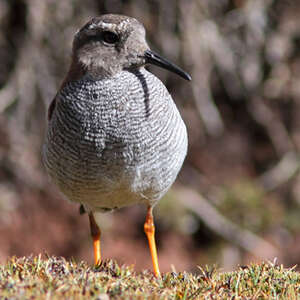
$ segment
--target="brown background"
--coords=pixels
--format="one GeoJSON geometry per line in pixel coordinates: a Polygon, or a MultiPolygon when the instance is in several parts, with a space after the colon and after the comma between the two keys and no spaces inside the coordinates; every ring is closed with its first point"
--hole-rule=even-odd
{"type": "MultiPolygon", "coordinates": [[[[41,147],[44,135],[46,107],[53,97],[68,68],[73,35],[90,17],[108,12],[126,14],[137,18],[146,25],[149,42],[153,49],[191,73],[193,81],[189,83],[164,70],[150,68],[166,85],[173,96],[187,125],[189,133],[189,154],[175,186],[155,209],[159,255],[162,270],[197,270],[196,266],[215,263],[226,269],[232,269],[251,260],[272,259],[277,256],[279,261],[289,267],[300,262],[300,188],[298,170],[299,166],[300,126],[300,6],[299,1],[277,0],[179,0],[175,1],[141,0],[74,1],[46,0],[0,0],[0,261],[5,261],[8,256],[43,252],[92,261],[92,248],[86,214],[79,217],[77,205],[64,201],[47,177],[41,162],[41,147]]],[[[120,263],[135,264],[137,269],[152,267],[143,231],[145,212],[144,207],[133,207],[103,215],[102,226],[103,256],[116,258],[120,263]]]]}

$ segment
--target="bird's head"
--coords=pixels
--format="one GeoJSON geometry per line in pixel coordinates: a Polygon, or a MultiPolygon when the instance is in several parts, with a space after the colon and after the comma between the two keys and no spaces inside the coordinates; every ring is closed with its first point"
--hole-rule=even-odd
{"type": "Polygon", "coordinates": [[[191,79],[189,75],[178,67],[150,50],[145,38],[145,30],[142,24],[135,19],[126,16],[109,14],[98,17],[92,19],[79,30],[76,34],[73,43],[73,62],[76,61],[81,67],[92,75],[98,77],[109,77],[114,75],[123,70],[132,70],[137,69],[147,64],[154,64],[176,73],[187,80],[191,79]]]}

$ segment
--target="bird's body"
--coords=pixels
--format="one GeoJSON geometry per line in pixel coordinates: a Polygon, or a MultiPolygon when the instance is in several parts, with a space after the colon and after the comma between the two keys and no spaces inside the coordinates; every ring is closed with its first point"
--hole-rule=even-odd
{"type": "Polygon", "coordinates": [[[90,210],[107,210],[139,203],[152,205],[161,198],[173,183],[181,167],[186,154],[187,146],[187,135],[185,126],[171,97],[162,82],[152,74],[142,68],[138,71],[134,72],[123,71],[110,78],[99,80],[91,78],[83,78],[65,85],[56,97],[56,107],[51,119],[44,149],[44,159],[47,170],[61,190],[70,200],[82,203],[90,210]]]}
{"type": "Polygon", "coordinates": [[[190,80],[190,76],[178,67],[150,50],[145,39],[145,29],[136,19],[118,15],[105,15],[91,20],[76,33],[74,40],[71,67],[48,111],[48,127],[43,152],[43,159],[48,172],[61,191],[69,200],[81,203],[89,214],[91,231],[94,242],[95,264],[100,263],[100,230],[93,215],[97,211],[105,211],[139,203],[147,205],[148,210],[144,227],[149,243],[155,275],[159,276],[155,242],[152,209],[156,203],[168,190],[176,178],[187,152],[187,132],[176,106],[166,88],[158,78],[144,69],[145,64],[151,63],[167,69],[178,74],[184,78],[190,80]]]}

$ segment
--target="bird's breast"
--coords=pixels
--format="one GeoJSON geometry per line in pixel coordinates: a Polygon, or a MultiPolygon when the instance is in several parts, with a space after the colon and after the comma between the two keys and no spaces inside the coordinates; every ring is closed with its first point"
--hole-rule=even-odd
{"type": "Polygon", "coordinates": [[[124,72],[112,80],[95,81],[86,79],[67,85],[59,94],[55,113],[49,125],[44,154],[46,166],[50,174],[58,184],[63,192],[72,200],[80,201],[84,198],[88,201],[103,207],[123,206],[119,202],[131,201],[135,202],[142,198],[150,201],[160,197],[174,181],[186,154],[187,140],[185,126],[172,99],[163,84],[155,77],[146,71],[136,73],[124,72]],[[127,195],[127,200],[118,199],[127,195]],[[107,198],[111,198],[109,203],[105,203],[107,198]]]}

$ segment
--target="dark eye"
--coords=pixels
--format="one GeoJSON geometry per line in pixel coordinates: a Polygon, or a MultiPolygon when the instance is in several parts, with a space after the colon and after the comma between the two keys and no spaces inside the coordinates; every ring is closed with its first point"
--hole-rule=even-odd
{"type": "Polygon", "coordinates": [[[104,31],[102,35],[103,41],[108,44],[114,44],[119,41],[119,36],[116,34],[112,32],[108,31],[104,31]]]}

